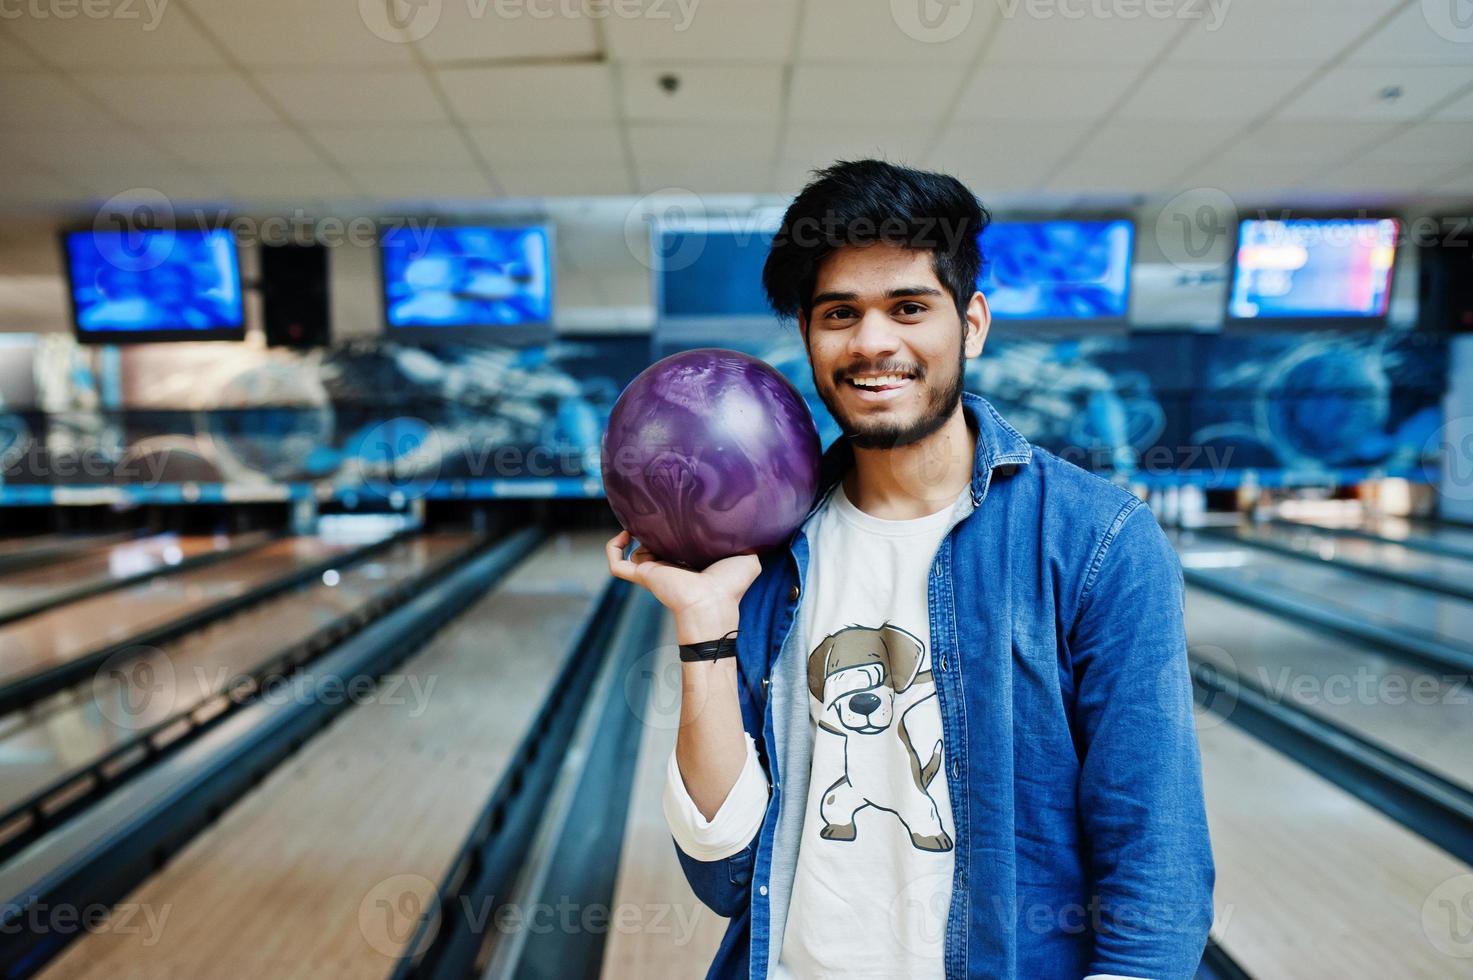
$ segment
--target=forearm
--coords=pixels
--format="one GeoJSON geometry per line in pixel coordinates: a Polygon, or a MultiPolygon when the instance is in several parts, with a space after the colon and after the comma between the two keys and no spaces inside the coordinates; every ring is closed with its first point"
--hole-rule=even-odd
{"type": "MultiPolygon", "coordinates": [[[[683,663],[681,716],[675,752],[678,769],[690,797],[706,820],[712,819],[729,795],[745,765],[747,750],[737,687],[737,664],[733,656],[710,662],[683,663]]],[[[693,611],[676,616],[677,643],[692,643],[717,639],[738,628],[738,611],[735,607],[693,611]]]]}

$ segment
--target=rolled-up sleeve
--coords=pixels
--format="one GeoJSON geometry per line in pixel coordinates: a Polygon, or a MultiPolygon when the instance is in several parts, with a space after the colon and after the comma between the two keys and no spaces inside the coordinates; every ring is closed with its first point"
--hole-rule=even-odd
{"type": "Polygon", "coordinates": [[[702,863],[725,860],[743,851],[756,835],[764,819],[770,795],[770,789],[750,733],[745,733],[747,754],[741,773],[717,812],[708,822],[689,795],[673,750],[669,757],[663,807],[668,826],[677,846],[688,856],[702,863]]]}

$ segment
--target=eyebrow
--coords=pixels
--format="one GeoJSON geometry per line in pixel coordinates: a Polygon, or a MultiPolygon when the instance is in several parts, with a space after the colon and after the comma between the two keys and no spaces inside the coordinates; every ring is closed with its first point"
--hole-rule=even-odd
{"type": "MultiPolygon", "coordinates": [[[[888,299],[896,299],[915,296],[939,296],[943,295],[940,289],[927,286],[916,285],[901,287],[889,290],[884,297],[888,299]]],[[[854,302],[860,298],[858,293],[830,291],[815,295],[811,302],[811,306],[816,307],[826,303],[839,301],[854,302]]]]}

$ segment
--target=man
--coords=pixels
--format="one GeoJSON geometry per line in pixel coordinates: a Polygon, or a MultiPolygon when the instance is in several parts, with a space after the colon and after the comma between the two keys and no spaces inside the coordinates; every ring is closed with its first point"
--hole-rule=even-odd
{"type": "Polygon", "coordinates": [[[983,399],[962,390],[965,360],[980,355],[991,317],[976,284],[987,212],[955,178],[862,160],[821,171],[788,208],[763,272],[773,309],[797,320],[818,392],[845,434],[826,452],[820,499],[786,550],[727,558],[698,573],[661,562],[621,534],[608,543],[611,572],[650,589],[673,614],[683,662],[682,721],[667,777],[664,810],[694,894],[731,923],[708,976],[715,978],[1190,978],[1210,927],[1213,879],[1185,654],[1181,566],[1150,512],[1132,495],[1026,443],[983,399]]]}

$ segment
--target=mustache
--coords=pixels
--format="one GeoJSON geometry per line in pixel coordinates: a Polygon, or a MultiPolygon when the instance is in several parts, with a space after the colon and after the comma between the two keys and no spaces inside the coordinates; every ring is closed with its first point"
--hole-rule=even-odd
{"type": "Polygon", "coordinates": [[[855,376],[869,374],[892,374],[907,375],[917,380],[923,379],[925,375],[924,367],[919,364],[890,360],[878,362],[872,365],[852,365],[845,368],[835,370],[832,377],[835,384],[844,382],[855,376]]]}

